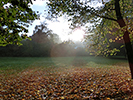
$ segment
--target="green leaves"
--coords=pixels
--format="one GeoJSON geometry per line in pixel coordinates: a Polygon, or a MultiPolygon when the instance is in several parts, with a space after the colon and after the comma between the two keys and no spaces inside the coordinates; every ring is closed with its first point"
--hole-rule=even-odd
{"type": "Polygon", "coordinates": [[[11,0],[9,1],[4,1],[0,2],[1,5],[3,4],[0,9],[0,24],[1,22],[0,27],[0,36],[1,34],[0,41],[1,39],[0,43],[1,45],[14,44],[20,44],[20,42],[23,38],[17,34],[21,33],[19,32],[23,32],[27,33],[29,31],[26,28],[28,27],[28,23],[29,25],[32,21],[33,20],[37,19],[37,17],[36,13],[32,11],[32,9],[28,7],[28,4],[31,3],[31,0],[20,1],[16,0],[17,1],[11,0]],[[8,2],[9,6],[5,6],[8,2]]]}
{"type": "Polygon", "coordinates": [[[113,42],[113,40],[111,39],[109,39],[109,42],[113,42]]]}
{"type": "MultiPolygon", "coordinates": [[[[69,21],[72,21],[71,27],[72,29],[76,27],[85,26],[86,24],[89,26],[86,28],[87,32],[87,33],[92,33],[96,34],[92,36],[89,34],[88,35],[90,36],[86,37],[88,43],[87,46],[89,47],[88,50],[89,52],[93,51],[93,53],[100,55],[100,51],[102,55],[103,54],[109,54],[106,52],[111,52],[109,47],[114,43],[122,43],[123,39],[124,38],[122,38],[126,29],[130,32],[132,33],[132,28],[133,20],[131,17],[133,14],[131,13],[133,10],[133,8],[131,8],[132,4],[132,0],[123,0],[119,1],[121,13],[125,22],[126,22],[127,26],[122,28],[120,28],[117,22],[117,18],[115,10],[115,1],[117,0],[106,1],[102,1],[100,2],[104,4],[103,5],[99,7],[92,7],[94,6],[90,4],[95,2],[97,3],[100,1],[92,1],[94,0],[86,1],[82,2],[82,0],[59,0],[50,0],[50,2],[48,5],[52,15],[60,16],[60,13],[63,12],[63,14],[67,14],[70,18],[69,21]],[[88,25],[89,22],[94,24],[92,26],[88,25]],[[107,35],[110,34],[110,36],[107,35]],[[91,37],[91,39],[89,38],[91,37]]],[[[131,39],[133,42],[133,35],[130,34],[131,39]]],[[[113,49],[112,47],[111,49],[113,49]]]]}

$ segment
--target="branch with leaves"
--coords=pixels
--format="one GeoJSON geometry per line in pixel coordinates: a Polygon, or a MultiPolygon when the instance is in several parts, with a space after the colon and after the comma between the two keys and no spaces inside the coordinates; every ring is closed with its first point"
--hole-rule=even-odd
{"type": "Polygon", "coordinates": [[[20,41],[24,39],[28,38],[26,34],[27,32],[28,34],[28,29],[26,29],[30,26],[28,25],[31,24],[34,20],[38,18],[37,14],[33,11],[32,10],[29,5],[30,4],[32,4],[32,1],[30,0],[2,0],[4,1],[0,2],[0,13],[1,11],[0,16],[0,46],[6,46],[8,44],[20,44],[20,41]],[[19,33],[23,33],[20,37],[19,33]]]}

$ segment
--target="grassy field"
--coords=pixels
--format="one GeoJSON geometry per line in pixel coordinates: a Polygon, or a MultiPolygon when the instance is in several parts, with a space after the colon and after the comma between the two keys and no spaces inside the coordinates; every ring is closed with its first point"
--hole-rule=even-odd
{"type": "Polygon", "coordinates": [[[55,100],[66,99],[71,100],[69,99],[76,100],[85,100],[90,99],[99,100],[104,99],[102,100],[127,99],[131,99],[133,96],[133,82],[130,78],[130,72],[127,61],[125,60],[112,59],[100,57],[57,57],[53,58],[47,57],[35,57],[31,58],[27,57],[1,57],[0,60],[0,99],[6,100],[9,99],[18,100],[16,99],[23,100],[31,100],[35,99],[40,100],[55,100]]]}
{"type": "Polygon", "coordinates": [[[68,68],[73,66],[78,67],[105,67],[116,64],[120,63],[127,64],[127,61],[125,60],[112,59],[100,57],[57,57],[53,58],[47,57],[32,57],[34,58],[28,57],[0,57],[0,73],[4,73],[5,75],[12,74],[16,74],[22,71],[30,68],[34,68],[38,69],[43,68],[41,69],[48,67],[55,67],[53,68],[60,67],[68,67],[68,68]]]}
{"type": "Polygon", "coordinates": [[[26,68],[33,67],[45,67],[43,68],[53,66],[57,67],[61,66],[60,67],[66,66],[70,67],[68,66],[78,66],[82,67],[84,66],[91,67],[95,67],[95,63],[96,64],[98,64],[102,67],[108,65],[112,65],[123,62],[123,63],[127,63],[127,61],[125,60],[112,59],[100,57],[95,57],[91,56],[93,57],[57,57],[53,58],[47,57],[31,57],[33,58],[29,57],[0,57],[0,70],[9,70],[11,69],[22,70],[26,68]],[[94,65],[92,65],[93,63],[94,65]]]}

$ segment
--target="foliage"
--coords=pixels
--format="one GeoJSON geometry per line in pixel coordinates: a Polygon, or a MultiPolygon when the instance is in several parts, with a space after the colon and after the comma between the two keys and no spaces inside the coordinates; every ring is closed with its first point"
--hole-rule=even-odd
{"type": "Polygon", "coordinates": [[[41,56],[39,57],[44,56],[42,57],[46,56],[50,56],[50,52],[53,45],[53,43],[52,43],[49,41],[48,41],[45,43],[40,44],[33,41],[27,40],[23,41],[21,41],[22,45],[21,46],[15,45],[9,45],[2,47],[1,45],[0,50],[0,56],[3,57],[37,57],[41,56]]]}
{"type": "Polygon", "coordinates": [[[59,44],[54,45],[51,51],[51,56],[54,57],[68,57],[83,56],[88,56],[89,55],[85,50],[82,43],[75,42],[75,43],[71,41],[67,41],[63,42],[59,44]]]}
{"type": "Polygon", "coordinates": [[[17,45],[8,45],[4,47],[1,46],[0,49],[0,56],[3,57],[47,57],[45,56],[50,57],[48,56],[55,57],[59,57],[82,56],[88,56],[88,53],[84,50],[83,45],[82,45],[78,43],[70,43],[70,41],[60,43],[56,43],[59,41],[58,37],[59,39],[58,35],[47,32],[45,28],[44,29],[40,29],[40,26],[42,25],[38,25],[38,29],[39,27],[38,31],[36,26],[36,28],[34,32],[36,32],[29,38],[33,39],[31,41],[29,40],[24,40],[20,42],[24,45],[19,46],[17,45]],[[45,30],[45,32],[41,32],[44,30],[45,30]]]}
{"type": "Polygon", "coordinates": [[[48,99],[104,99],[108,100],[115,99],[131,99],[133,95],[133,88],[132,83],[133,85],[133,80],[130,80],[129,70],[126,66],[128,67],[127,62],[115,60],[113,60],[114,61],[118,63],[108,63],[112,61],[112,60],[101,58],[90,57],[86,58],[80,57],[74,59],[69,57],[67,58],[59,57],[57,58],[4,58],[0,58],[1,63],[0,64],[0,77],[1,75],[0,80],[0,98],[3,99],[41,99],[39,100],[48,99]],[[77,60],[79,59],[86,60],[88,65],[80,66],[73,66],[70,64],[72,64],[73,60],[77,60]],[[18,66],[20,66],[25,69],[19,70],[17,72],[18,66]],[[64,65],[66,61],[68,64],[69,62],[70,66],[67,65],[69,64],[64,65]],[[10,67],[15,67],[16,65],[16,68],[14,68],[10,69],[10,67]],[[99,63],[94,62],[97,60],[99,63]],[[27,66],[27,68],[23,67],[27,66]],[[5,69],[3,68],[6,67],[5,69]],[[71,62],[70,61],[71,58],[71,62]]]}
{"type": "MultiPolygon", "coordinates": [[[[108,27],[102,27],[101,29],[101,23],[95,30],[94,28],[94,32],[95,34],[90,35],[86,37],[86,50],[87,48],[88,52],[93,53],[97,55],[101,55],[105,56],[104,55],[108,56],[112,55],[111,56],[115,55],[113,56],[117,55],[121,55],[122,52],[126,52],[125,51],[125,49],[123,37],[121,36],[120,35],[118,31],[120,30],[118,29],[117,28],[112,26],[112,29],[106,28],[108,27]]],[[[108,26],[105,23],[103,24],[106,26],[108,26]]],[[[122,54],[124,55],[126,53],[122,54]]]]}
{"type": "Polygon", "coordinates": [[[28,40],[28,39],[21,41],[21,44],[24,44],[20,46],[16,45],[8,45],[4,47],[1,46],[0,49],[0,56],[4,56],[3,57],[5,56],[16,57],[35,57],[44,56],[42,57],[46,56],[50,56],[51,50],[54,44],[55,46],[57,42],[58,44],[59,40],[60,40],[58,35],[53,33],[52,32],[50,29],[48,29],[45,23],[40,24],[42,25],[37,25],[35,28],[34,33],[30,38],[33,40],[28,40]]]}
{"type": "Polygon", "coordinates": [[[75,50],[73,45],[67,41],[68,42],[63,42],[59,44],[53,46],[52,50],[51,51],[51,56],[54,57],[60,57],[71,56],[75,56],[75,51],[77,50],[75,50]]]}
{"type": "Polygon", "coordinates": [[[0,13],[1,11],[0,16],[0,46],[6,46],[8,44],[20,44],[20,40],[21,41],[24,39],[28,38],[26,34],[27,33],[28,33],[27,27],[28,29],[29,23],[30,25],[32,21],[38,18],[38,17],[35,12],[33,12],[29,5],[30,4],[32,4],[32,1],[30,0],[3,0],[1,1],[0,2],[0,13]],[[20,37],[19,33],[23,33],[20,37]]]}
{"type": "Polygon", "coordinates": [[[47,27],[47,23],[44,22],[39,25],[36,25],[35,28],[34,32],[33,30],[33,35],[31,37],[32,40],[38,43],[44,43],[50,41],[56,43],[60,43],[60,39],[58,35],[53,33],[53,31],[47,27]]]}
{"type": "Polygon", "coordinates": [[[26,40],[28,41],[23,41],[23,45],[21,46],[20,47],[20,54],[19,52],[20,55],[18,56],[22,56],[27,57],[25,56],[30,57],[41,57],[44,56],[42,57],[46,56],[50,56],[50,52],[53,45],[54,44],[49,41],[46,42],[41,44],[34,41],[30,41],[26,40]]]}
{"type": "Polygon", "coordinates": [[[133,11],[132,4],[133,6],[132,0],[117,0],[120,5],[120,9],[123,18],[126,23],[127,26],[122,28],[121,29],[117,22],[119,16],[116,15],[116,9],[118,10],[115,6],[115,0],[105,1],[107,0],[98,1],[100,0],[82,0],[84,1],[78,0],[50,0],[49,5],[50,11],[51,11],[53,15],[52,15],[53,17],[58,16],[63,16],[61,15],[66,14],[68,15],[70,19],[69,20],[73,22],[71,26],[71,28],[86,26],[87,31],[88,35],[86,38],[86,42],[88,42],[87,47],[88,47],[88,51],[93,52],[97,55],[101,55],[100,54],[104,55],[108,55],[108,54],[112,55],[116,55],[116,52],[119,52],[118,48],[114,48],[110,49],[110,44],[113,42],[117,43],[118,40],[123,40],[123,34],[125,34],[121,31],[125,31],[126,28],[130,33],[130,37],[132,38],[132,17],[132,13],[131,12],[133,11]],[[116,38],[107,39],[111,37],[108,37],[107,34],[115,35],[113,36],[116,38]],[[117,31],[112,31],[115,29],[117,29],[117,31]],[[100,4],[100,6],[94,6],[97,5],[100,4]],[[92,23],[91,25],[89,24],[92,23]],[[95,34],[90,34],[93,33],[95,34]]]}

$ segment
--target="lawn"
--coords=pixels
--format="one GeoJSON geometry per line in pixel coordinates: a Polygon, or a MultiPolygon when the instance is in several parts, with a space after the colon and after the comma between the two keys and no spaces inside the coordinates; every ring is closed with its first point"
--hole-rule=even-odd
{"type": "Polygon", "coordinates": [[[129,99],[133,98],[133,80],[130,79],[130,72],[127,61],[125,60],[112,59],[99,57],[57,57],[53,58],[47,57],[41,57],[39,58],[35,57],[31,58],[27,57],[23,57],[21,58],[17,57],[11,58],[13,57],[1,57],[0,60],[0,99],[5,100],[58,100],[62,99],[67,100],[89,100],[87,99],[94,100],[102,100],[100,99],[107,100],[116,100],[129,99]]]}

